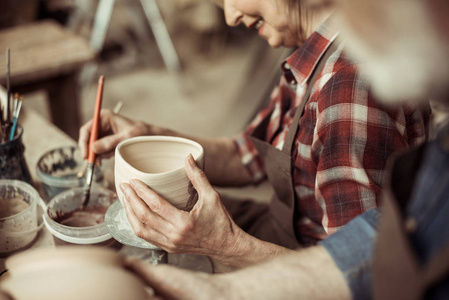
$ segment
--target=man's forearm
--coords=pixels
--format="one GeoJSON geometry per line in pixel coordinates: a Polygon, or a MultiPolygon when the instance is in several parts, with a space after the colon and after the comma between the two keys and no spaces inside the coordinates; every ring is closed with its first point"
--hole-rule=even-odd
{"type": "Polygon", "coordinates": [[[278,245],[260,240],[239,229],[236,237],[228,242],[223,244],[221,248],[224,250],[214,255],[210,255],[216,265],[217,262],[226,266],[222,269],[227,271],[246,267],[269,260],[277,256],[295,251],[278,245]]]}
{"type": "Polygon", "coordinates": [[[305,249],[282,255],[269,261],[230,273],[215,275],[178,269],[168,265],[152,266],[137,260],[128,261],[128,267],[138,274],[155,290],[157,294],[169,299],[193,299],[197,300],[216,299],[232,299],[241,300],[264,299],[312,299],[316,300],[325,299],[350,299],[351,295],[343,276],[325,249],[320,246],[305,249]]]}
{"type": "Polygon", "coordinates": [[[229,295],[234,299],[345,299],[351,299],[351,295],[348,287],[343,275],[334,263],[327,251],[322,246],[316,246],[310,248],[298,250],[275,258],[267,262],[255,265],[235,272],[217,275],[221,286],[229,286],[229,295]]]}

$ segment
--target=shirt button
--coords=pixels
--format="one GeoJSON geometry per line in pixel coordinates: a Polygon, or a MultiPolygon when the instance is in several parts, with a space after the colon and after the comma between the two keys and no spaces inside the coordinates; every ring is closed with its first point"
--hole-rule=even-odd
{"type": "Polygon", "coordinates": [[[411,216],[410,216],[406,218],[405,223],[405,228],[408,233],[412,233],[415,232],[418,226],[418,224],[415,218],[411,216]]]}
{"type": "Polygon", "coordinates": [[[297,84],[296,80],[292,79],[290,82],[290,85],[296,85],[297,84]]]}
{"type": "Polygon", "coordinates": [[[284,63],[284,68],[288,70],[290,70],[290,67],[288,63],[284,63]]]}

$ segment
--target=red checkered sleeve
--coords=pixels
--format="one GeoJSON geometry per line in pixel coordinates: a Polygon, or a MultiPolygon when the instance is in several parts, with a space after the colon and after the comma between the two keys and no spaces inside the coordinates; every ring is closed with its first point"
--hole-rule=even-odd
{"type": "Polygon", "coordinates": [[[313,133],[303,130],[299,134],[297,144],[300,153],[296,157],[294,178],[298,194],[307,186],[313,188],[313,193],[301,193],[299,203],[301,212],[306,212],[306,218],[310,222],[302,222],[301,234],[318,240],[334,232],[358,215],[377,206],[387,159],[393,152],[421,143],[425,140],[425,133],[423,115],[418,106],[384,106],[374,99],[370,92],[366,81],[358,72],[356,66],[349,66],[339,70],[330,77],[319,91],[313,94],[309,105],[309,109],[301,120],[301,126],[308,124],[316,124],[313,133]],[[309,147],[309,159],[300,154],[309,147]],[[317,174],[312,183],[307,177],[311,174],[317,174]]]}

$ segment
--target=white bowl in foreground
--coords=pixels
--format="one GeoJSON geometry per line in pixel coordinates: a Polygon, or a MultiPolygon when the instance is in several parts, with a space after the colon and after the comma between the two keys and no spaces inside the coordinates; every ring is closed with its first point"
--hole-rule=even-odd
{"type": "Polygon", "coordinates": [[[130,179],[139,179],[172,204],[179,209],[188,211],[192,209],[196,202],[198,197],[185,171],[185,159],[190,153],[194,158],[197,165],[202,169],[204,165],[204,151],[201,145],[196,142],[184,138],[164,136],[145,136],[131,138],[121,142],[116,148],[115,155],[115,178],[116,188],[119,199],[123,202],[123,195],[119,187],[120,183],[124,182],[128,183],[130,179]]]}
{"type": "Polygon", "coordinates": [[[7,259],[5,264],[8,271],[8,277],[0,283],[1,290],[5,291],[15,299],[28,300],[59,300],[98,299],[119,300],[124,299],[143,300],[148,298],[147,288],[139,277],[126,270],[123,266],[124,257],[112,250],[98,247],[77,246],[79,247],[67,246],[56,248],[44,248],[22,252],[7,259]]]}

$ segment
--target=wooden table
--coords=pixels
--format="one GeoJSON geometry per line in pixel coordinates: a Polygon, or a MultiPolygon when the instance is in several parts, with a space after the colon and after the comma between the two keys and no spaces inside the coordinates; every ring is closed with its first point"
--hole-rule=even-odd
{"type": "MultiPolygon", "coordinates": [[[[39,191],[42,198],[43,194],[40,181],[36,173],[36,166],[39,159],[43,154],[49,150],[63,146],[76,145],[75,141],[40,115],[32,110],[24,108],[18,121],[22,126],[24,131],[23,136],[23,142],[25,146],[25,158],[27,162],[35,188],[39,191]]],[[[180,267],[198,271],[212,272],[212,265],[209,259],[203,256],[176,254],[168,254],[168,263],[180,267]]],[[[55,247],[53,236],[44,226],[31,246],[23,251],[30,251],[34,249],[50,247],[55,247]]],[[[148,250],[143,250],[125,246],[120,249],[121,254],[142,258],[147,257],[148,250]]],[[[0,272],[5,269],[4,264],[6,258],[0,258],[0,272]]],[[[0,98],[3,92],[0,85],[0,98]]],[[[110,168],[114,167],[110,164],[110,168]]]]}
{"type": "Polygon", "coordinates": [[[15,27],[0,31],[0,84],[6,87],[6,49],[10,47],[10,60],[11,79],[10,81],[12,92],[24,93],[44,89],[48,94],[52,119],[55,124],[73,138],[77,138],[80,125],[79,104],[78,73],[85,63],[94,59],[94,53],[86,40],[65,29],[56,22],[48,20],[15,27]]]}

